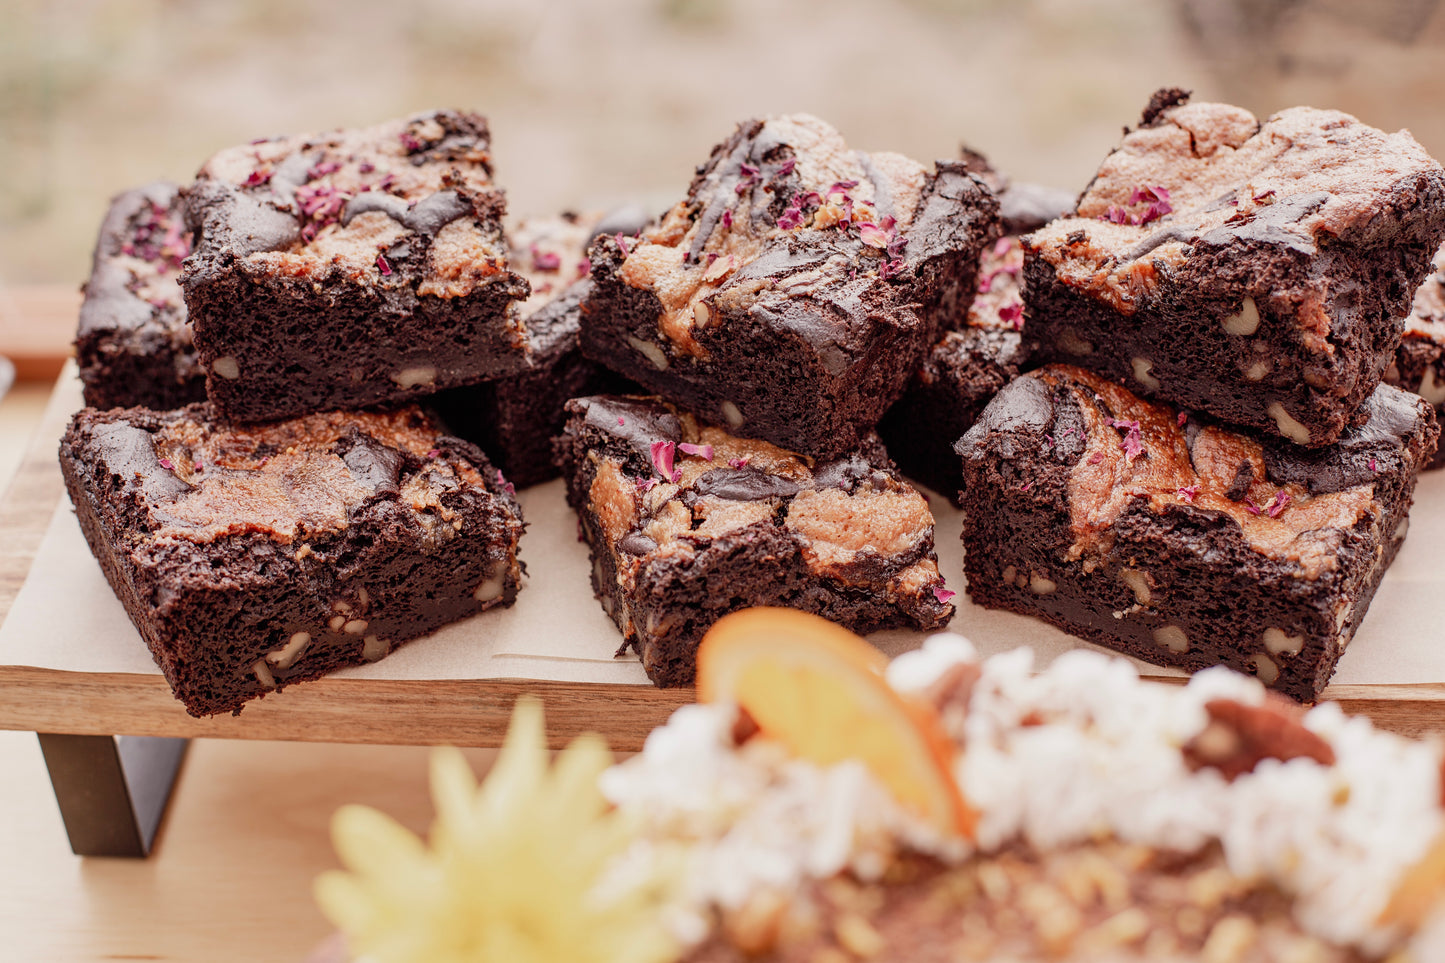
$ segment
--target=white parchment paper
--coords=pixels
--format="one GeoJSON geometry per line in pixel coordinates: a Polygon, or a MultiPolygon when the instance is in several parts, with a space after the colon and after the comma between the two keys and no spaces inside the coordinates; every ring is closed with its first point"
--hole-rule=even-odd
{"type": "MultiPolygon", "coordinates": [[[[561,480],[520,492],[528,529],[520,546],[529,573],[515,606],[481,614],[404,645],[378,663],[340,671],[353,678],[417,680],[514,678],[639,685],[649,684],[635,656],[614,658],[620,633],[591,594],[586,546],[578,541],[575,517],[565,503],[561,480]]],[[[0,663],[78,672],[160,673],[89,551],[69,503],[61,499],[27,579],[0,631],[0,663]]],[[[1406,542],[1383,582],[1368,615],[1341,662],[1333,682],[1340,684],[1445,683],[1445,579],[1441,559],[1445,544],[1445,470],[1422,475],[1406,542]]],[[[1063,651],[1088,645],[1031,618],[972,606],[962,588],[961,514],[936,494],[929,499],[935,514],[938,557],[958,610],[949,629],[970,637],[985,653],[1029,645],[1044,665],[1063,651]]],[[[52,409],[44,428],[58,440],[65,413],[79,407],[77,384],[62,378],[52,409]]],[[[897,631],[874,634],[873,640],[892,655],[918,645],[922,634],[897,631]]],[[[1138,663],[1146,674],[1160,676],[1178,673],[1138,663]]]]}

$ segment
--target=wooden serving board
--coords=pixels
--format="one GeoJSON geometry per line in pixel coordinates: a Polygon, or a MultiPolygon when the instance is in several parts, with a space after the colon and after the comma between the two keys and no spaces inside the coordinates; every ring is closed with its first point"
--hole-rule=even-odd
{"type": "MultiPolygon", "coordinates": [[[[0,729],[97,735],[136,735],[394,744],[499,745],[516,696],[530,691],[545,699],[550,739],[559,746],[581,731],[600,731],[617,750],[632,750],[678,706],[692,700],[692,690],[659,690],[648,684],[636,660],[610,658],[619,638],[586,585],[586,555],[561,504],[558,483],[524,493],[530,526],[522,551],[534,571],[514,611],[486,613],[406,646],[372,666],[293,686],[247,705],[240,715],[194,719],[176,701],[90,559],[78,545],[56,458],[56,444],[80,398],[73,365],[68,365],[11,487],[0,500],[0,667],[0,729]],[[80,644],[80,654],[53,659],[45,646],[80,644]],[[474,671],[460,658],[470,645],[481,651],[474,671]],[[511,632],[513,641],[502,646],[496,639],[511,632]]],[[[1445,728],[1445,646],[1436,658],[1436,643],[1445,641],[1445,573],[1435,577],[1432,555],[1445,535],[1445,471],[1424,478],[1410,538],[1341,668],[1340,679],[1325,695],[1391,729],[1409,733],[1445,728]]],[[[969,635],[985,654],[1022,644],[1034,647],[1041,662],[1071,648],[1090,647],[1030,618],[974,608],[961,591],[952,630],[969,635]]],[[[934,497],[941,569],[957,590],[961,588],[960,515],[934,497]]],[[[921,634],[881,633],[873,640],[892,654],[920,644],[921,634]]],[[[1140,664],[1146,674],[1168,678],[1169,672],[1140,664]]]]}

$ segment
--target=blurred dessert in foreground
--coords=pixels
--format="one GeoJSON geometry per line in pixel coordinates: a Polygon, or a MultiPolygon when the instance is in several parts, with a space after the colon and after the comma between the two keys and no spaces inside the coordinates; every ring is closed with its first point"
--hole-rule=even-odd
{"type": "Polygon", "coordinates": [[[958,636],[937,636],[882,671],[876,651],[835,626],[789,610],[751,610],[720,621],[701,652],[704,704],[685,707],[649,738],[643,753],[608,770],[598,741],[584,736],[549,766],[538,709],[522,703],[500,759],[479,792],[459,755],[438,753],[432,770],[438,820],[425,843],[375,811],[350,806],[338,813],[333,830],[346,871],[319,880],[317,898],[359,959],[390,963],[493,960],[798,961],[1108,960],[1291,961],[1433,960],[1445,958],[1445,845],[1441,746],[1386,734],[1328,704],[1305,712],[1225,669],[1204,671],[1183,687],[1142,682],[1127,661],[1087,652],[1068,653],[1037,674],[1025,649],[981,661],[958,636]]]}

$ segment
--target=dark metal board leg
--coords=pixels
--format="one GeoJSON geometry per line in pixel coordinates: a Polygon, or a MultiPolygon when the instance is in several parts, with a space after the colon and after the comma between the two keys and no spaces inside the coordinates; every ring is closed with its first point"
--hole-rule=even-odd
{"type": "Polygon", "coordinates": [[[149,854],[189,740],[179,738],[98,736],[37,733],[72,849],[77,855],[143,857],[149,854]]]}

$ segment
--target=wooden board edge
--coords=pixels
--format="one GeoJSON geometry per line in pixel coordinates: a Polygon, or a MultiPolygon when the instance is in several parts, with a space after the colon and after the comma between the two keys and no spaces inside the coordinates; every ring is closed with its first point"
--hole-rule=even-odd
{"type": "Polygon", "coordinates": [[[175,700],[162,676],[121,673],[77,673],[19,666],[0,666],[0,729],[103,735],[113,734],[202,738],[407,745],[451,744],[474,747],[496,747],[503,741],[514,701],[523,694],[536,694],[545,704],[549,742],[558,749],[583,732],[601,733],[615,751],[637,751],[650,731],[664,722],[675,709],[694,700],[694,690],[514,679],[401,681],[328,678],[305,683],[248,704],[240,714],[195,719],[175,700]]]}
{"type": "Polygon", "coordinates": [[[64,490],[58,459],[58,446],[73,403],[78,400],[78,391],[73,393],[66,381],[76,377],[72,362],[67,364],[57,380],[43,414],[35,428],[26,451],[9,486],[0,497],[0,569],[0,624],[4,621],[24,583],[64,490]]]}

